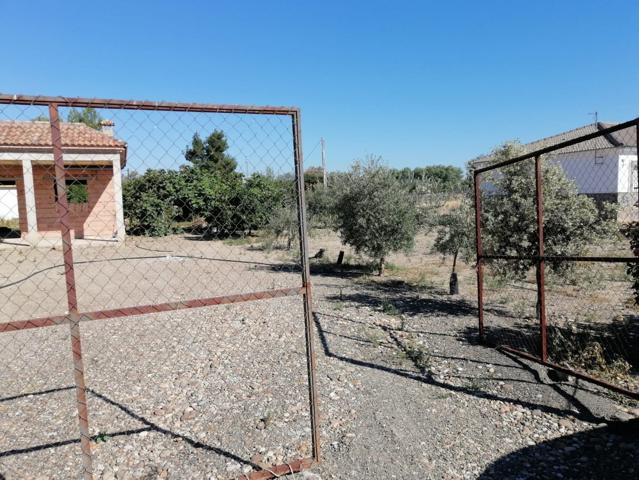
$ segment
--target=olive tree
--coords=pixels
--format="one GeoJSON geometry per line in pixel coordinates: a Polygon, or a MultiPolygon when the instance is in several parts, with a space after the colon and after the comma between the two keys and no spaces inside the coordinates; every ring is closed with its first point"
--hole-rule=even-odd
{"type": "MultiPolygon", "coordinates": [[[[534,161],[530,159],[482,174],[482,236],[485,253],[530,257],[538,253],[538,236],[536,218],[534,161]]],[[[616,222],[616,209],[614,205],[606,203],[598,206],[592,198],[579,194],[577,186],[573,180],[567,178],[561,166],[550,160],[542,158],[544,225],[544,254],[559,256],[583,254],[587,248],[603,241],[614,238],[619,232],[616,222]]],[[[495,261],[493,267],[497,273],[507,277],[523,277],[533,264],[533,260],[495,261]]],[[[491,158],[496,162],[509,159],[523,153],[523,147],[514,141],[494,149],[491,158]]],[[[546,263],[552,272],[562,275],[569,271],[571,263],[550,261],[546,263]]]]}
{"type": "Polygon", "coordinates": [[[355,162],[336,202],[336,225],[343,242],[352,246],[359,253],[364,253],[376,261],[379,275],[383,275],[386,258],[392,252],[411,249],[418,229],[418,210],[413,197],[405,186],[399,181],[391,170],[383,166],[379,157],[370,157],[364,162],[355,162]]]}
{"type": "Polygon", "coordinates": [[[461,199],[458,204],[452,206],[448,212],[441,215],[437,218],[437,234],[434,242],[433,249],[444,256],[452,256],[452,269],[450,277],[450,294],[455,294],[459,293],[456,269],[458,259],[460,256],[465,260],[472,258],[474,253],[474,221],[472,205],[469,198],[466,197],[461,199]]]}

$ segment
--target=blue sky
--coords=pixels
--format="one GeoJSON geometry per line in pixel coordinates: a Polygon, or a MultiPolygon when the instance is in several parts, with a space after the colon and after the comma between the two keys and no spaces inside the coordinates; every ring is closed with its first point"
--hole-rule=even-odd
{"type": "Polygon", "coordinates": [[[0,35],[3,53],[0,65],[0,92],[16,93],[230,103],[297,105],[301,107],[307,164],[319,163],[317,143],[321,135],[327,140],[329,167],[343,170],[354,159],[370,153],[382,155],[392,167],[450,164],[459,165],[506,139],[517,138],[527,141],[592,122],[589,112],[598,111],[601,120],[620,121],[639,116],[639,67],[636,34],[639,23],[639,1],[416,1],[306,2],[282,1],[156,2],[107,0],[99,2],[32,2],[0,0],[3,23],[0,35]]]}

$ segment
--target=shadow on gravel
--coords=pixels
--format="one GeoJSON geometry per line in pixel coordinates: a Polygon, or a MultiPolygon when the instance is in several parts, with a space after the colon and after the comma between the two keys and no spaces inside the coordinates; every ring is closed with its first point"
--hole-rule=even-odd
{"type": "Polygon", "coordinates": [[[330,301],[338,301],[363,305],[382,311],[388,311],[394,314],[402,314],[411,316],[428,314],[437,315],[471,316],[476,314],[476,307],[470,302],[446,295],[444,291],[429,287],[417,287],[400,280],[391,279],[383,281],[371,281],[364,284],[358,292],[334,295],[330,295],[325,298],[330,301]],[[424,292],[430,293],[427,298],[423,297],[424,292]]]}
{"type": "MultiPolygon", "coordinates": [[[[325,299],[335,302],[349,302],[367,306],[384,311],[389,309],[396,313],[410,316],[427,314],[436,315],[477,316],[477,308],[475,304],[456,296],[451,296],[443,289],[430,286],[420,286],[398,279],[377,279],[380,277],[370,277],[366,267],[359,267],[356,271],[351,268],[342,272],[333,267],[329,268],[323,265],[318,265],[310,269],[313,276],[321,276],[325,275],[342,278],[363,278],[356,284],[360,287],[360,291],[353,293],[328,295],[325,299]]],[[[498,316],[515,318],[512,313],[505,309],[493,306],[485,306],[484,312],[498,316]]]]}
{"type": "MultiPolygon", "coordinates": [[[[87,388],[87,392],[102,401],[119,409],[135,420],[136,420],[145,426],[140,428],[114,432],[110,433],[101,433],[92,437],[92,441],[100,440],[106,438],[134,435],[144,432],[156,432],[170,437],[176,439],[180,439],[194,448],[201,449],[212,452],[223,457],[233,460],[243,465],[249,465],[259,471],[261,467],[232,453],[221,448],[209,445],[162,427],[154,423],[142,416],[136,413],[128,407],[92,389],[87,388]]],[[[0,458],[18,455],[80,443],[80,438],[74,438],[23,448],[4,451],[0,451],[0,458]]],[[[67,386],[48,390],[9,397],[0,398],[0,403],[7,402],[20,398],[39,395],[45,395],[57,392],[76,389],[74,386],[67,386]]],[[[4,478],[0,472],[0,480],[4,478]]]]}
{"type": "MultiPolygon", "coordinates": [[[[578,321],[563,325],[548,325],[549,353],[556,363],[566,362],[576,364],[583,363],[582,368],[588,370],[588,362],[601,366],[612,365],[619,360],[625,360],[633,370],[639,371],[639,351],[636,347],[639,343],[639,315],[625,315],[620,319],[607,322],[594,322],[578,321]],[[583,353],[592,350],[596,346],[596,358],[586,357],[583,353]]],[[[493,346],[504,345],[526,351],[532,354],[539,355],[539,328],[535,320],[519,322],[505,326],[501,325],[491,325],[486,328],[487,341],[493,346]]],[[[464,333],[467,338],[471,338],[476,335],[476,329],[468,327],[464,333]]]]}
{"type": "MultiPolygon", "coordinates": [[[[538,410],[557,415],[570,416],[583,421],[592,422],[602,422],[601,418],[597,417],[580,402],[567,392],[563,391],[559,385],[544,385],[554,390],[567,400],[571,408],[560,408],[491,392],[472,386],[454,385],[437,380],[414,356],[414,351],[409,345],[405,345],[393,329],[383,329],[388,335],[395,349],[402,351],[407,358],[411,359],[418,372],[403,369],[341,354],[332,350],[328,339],[328,335],[336,335],[348,340],[362,341],[328,331],[322,324],[321,316],[332,316],[314,311],[314,321],[323,351],[327,357],[336,359],[356,366],[374,369],[448,390],[480,398],[511,403],[532,410],[538,410]]],[[[512,367],[524,372],[529,376],[529,380],[511,378],[503,380],[511,382],[538,384],[542,380],[536,371],[524,363],[500,352],[494,351],[500,356],[511,359],[522,368],[512,367]]],[[[444,355],[441,358],[453,359],[444,355]]]]}
{"type": "Polygon", "coordinates": [[[480,475],[479,479],[515,479],[519,480],[536,479],[624,479],[639,478],[639,419],[629,421],[613,423],[606,426],[562,437],[518,450],[501,458],[492,464],[480,475]]]}

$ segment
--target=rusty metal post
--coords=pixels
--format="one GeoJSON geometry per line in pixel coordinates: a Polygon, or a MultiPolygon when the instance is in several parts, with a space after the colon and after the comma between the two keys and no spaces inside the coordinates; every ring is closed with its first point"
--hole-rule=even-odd
{"type": "Polygon", "coordinates": [[[547,325],[545,295],[545,271],[544,248],[544,217],[543,206],[544,202],[543,189],[543,177],[541,165],[541,158],[538,154],[535,158],[535,176],[536,192],[535,196],[536,210],[537,236],[538,245],[537,252],[538,257],[536,264],[537,296],[540,336],[540,354],[542,362],[547,362],[547,325]]]}
{"type": "Polygon", "coordinates": [[[483,290],[483,251],[481,235],[481,210],[480,173],[476,172],[474,174],[474,195],[476,238],[476,250],[477,258],[476,262],[477,284],[478,311],[479,329],[479,335],[481,343],[485,340],[484,319],[483,290]]]}
{"type": "MultiPolygon", "coordinates": [[[[637,174],[637,201],[636,205],[639,210],[639,119],[636,124],[636,138],[638,139],[636,147],[635,146],[636,152],[637,174]]],[[[630,185],[631,190],[632,189],[632,185],[630,185]]]]}
{"type": "Polygon", "coordinates": [[[309,254],[308,250],[306,216],[303,160],[301,138],[300,112],[296,110],[292,115],[293,143],[295,170],[297,191],[300,253],[303,286],[306,292],[303,294],[307,364],[312,438],[312,456],[314,461],[320,462],[319,416],[315,374],[316,364],[313,335],[312,301],[309,254]]]}
{"type": "Polygon", "coordinates": [[[52,102],[49,106],[50,125],[55,169],[55,179],[57,191],[57,199],[56,203],[62,240],[68,310],[68,322],[69,320],[77,406],[83,464],[83,476],[85,480],[93,479],[92,457],[88,419],[88,413],[81,342],[80,326],[75,277],[68,203],[66,192],[66,185],[58,105],[52,102]]]}

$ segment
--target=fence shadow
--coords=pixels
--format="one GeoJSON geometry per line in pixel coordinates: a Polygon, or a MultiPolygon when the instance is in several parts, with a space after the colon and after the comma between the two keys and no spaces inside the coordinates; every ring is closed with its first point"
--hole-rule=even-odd
{"type": "MultiPolygon", "coordinates": [[[[222,448],[210,445],[163,427],[134,412],[132,408],[117,401],[104,394],[87,387],[88,394],[122,411],[131,418],[145,425],[139,428],[99,434],[92,437],[93,441],[106,437],[105,438],[135,435],[144,432],[155,432],[172,438],[181,440],[194,448],[209,451],[226,458],[237,462],[243,465],[248,465],[259,471],[261,467],[252,462],[222,448]]],[[[6,457],[25,454],[80,443],[80,438],[73,438],[22,448],[0,451],[0,459],[6,457]]],[[[73,390],[75,386],[68,386],[42,391],[2,398],[0,402],[6,402],[25,397],[45,395],[62,391],[73,390]]],[[[4,478],[0,471],[0,480],[4,478]]]]}
{"type": "Polygon", "coordinates": [[[594,479],[599,478],[624,480],[639,477],[639,419],[624,422],[612,423],[606,426],[558,438],[518,450],[499,459],[484,470],[479,478],[485,480],[556,478],[594,479]]]}
{"type": "MultiPolygon", "coordinates": [[[[551,361],[578,369],[587,373],[617,381],[622,378],[639,386],[639,323],[639,315],[625,315],[622,320],[607,322],[573,322],[563,325],[551,324],[547,327],[548,337],[548,352],[551,361]]],[[[514,322],[507,326],[490,323],[486,326],[486,343],[490,346],[509,346],[539,356],[539,327],[535,320],[527,322],[514,322]]],[[[462,334],[469,340],[476,338],[476,328],[467,327],[462,334]]]]}
{"type": "MultiPolygon", "coordinates": [[[[548,405],[531,400],[501,393],[494,393],[474,385],[454,385],[438,380],[422,365],[413,356],[410,346],[405,344],[391,329],[387,330],[391,343],[411,360],[417,371],[405,369],[355,357],[353,354],[346,355],[332,349],[328,336],[337,335],[324,327],[321,317],[325,315],[320,312],[314,312],[314,322],[319,338],[325,356],[353,365],[393,374],[404,378],[475,397],[515,404],[531,410],[537,409],[549,413],[566,416],[570,416],[588,422],[599,422],[604,420],[595,415],[581,402],[572,395],[564,391],[557,385],[540,384],[541,379],[536,371],[524,363],[505,354],[491,349],[495,356],[501,358],[505,361],[512,360],[514,363],[513,368],[520,371],[526,378],[513,378],[503,379],[509,381],[539,384],[555,391],[566,400],[570,407],[562,408],[548,405]]],[[[342,339],[359,343],[359,339],[355,339],[340,335],[342,339]]],[[[439,358],[455,359],[444,354],[439,358]]],[[[461,376],[453,376],[460,379],[471,379],[461,376]]],[[[577,391],[584,388],[580,386],[576,386],[577,391]]],[[[496,362],[491,359],[490,363],[494,366],[496,362]]]]}

